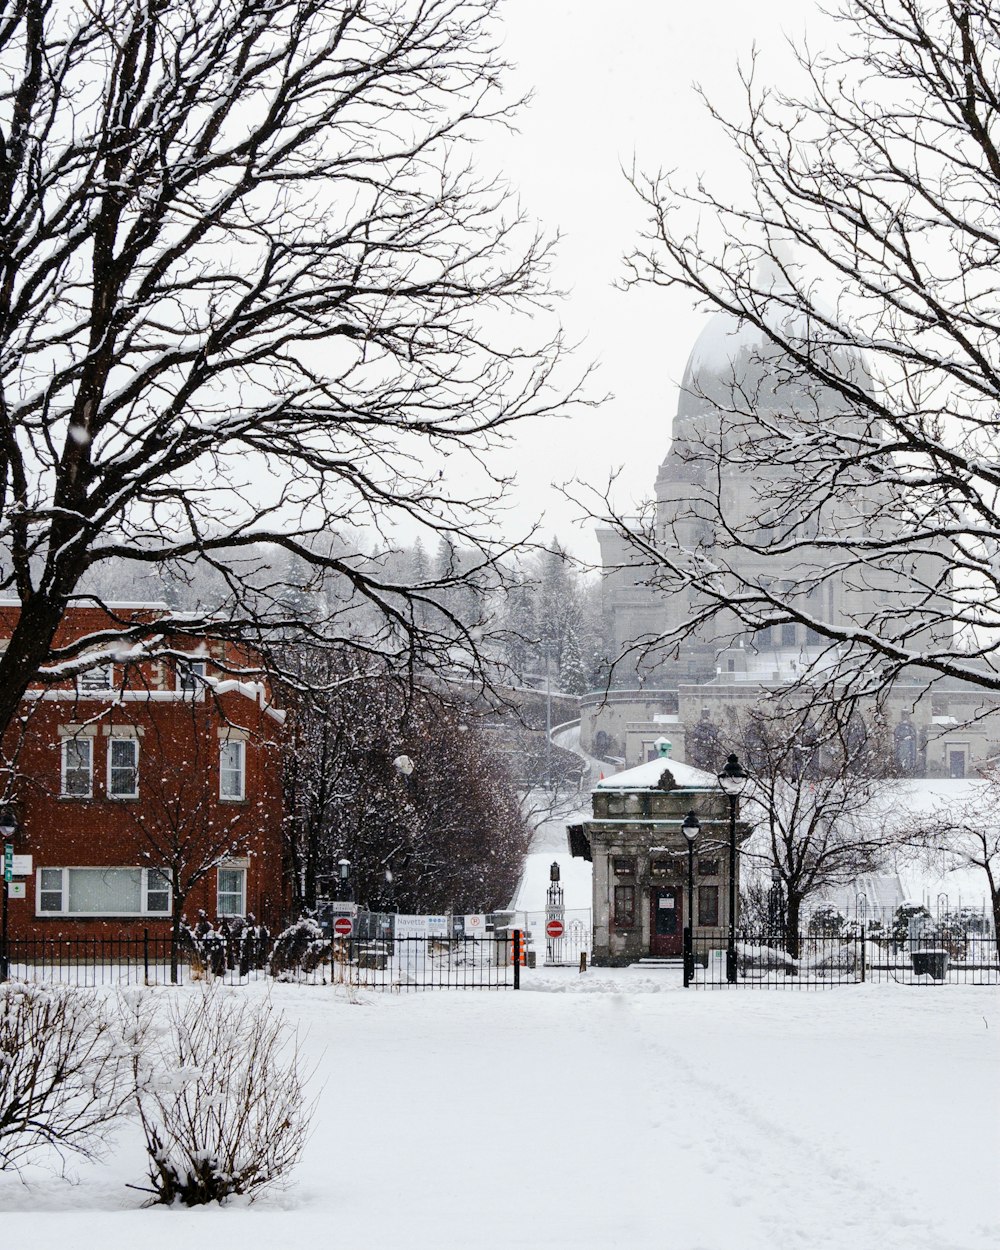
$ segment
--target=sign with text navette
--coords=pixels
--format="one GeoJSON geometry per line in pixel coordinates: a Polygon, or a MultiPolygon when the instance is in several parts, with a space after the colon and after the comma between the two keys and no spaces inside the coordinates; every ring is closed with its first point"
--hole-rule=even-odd
{"type": "Polygon", "coordinates": [[[400,939],[412,937],[447,937],[449,933],[449,916],[437,915],[409,915],[397,914],[394,918],[394,936],[400,939]]]}

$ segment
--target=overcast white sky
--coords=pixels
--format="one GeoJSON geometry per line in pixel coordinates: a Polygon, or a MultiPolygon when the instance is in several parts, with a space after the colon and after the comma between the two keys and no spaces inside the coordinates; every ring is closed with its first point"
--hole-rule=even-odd
{"type": "Polygon", "coordinates": [[[579,357],[601,362],[594,392],[613,392],[614,398],[598,411],[523,431],[517,441],[518,521],[545,512],[545,531],[555,530],[584,558],[597,558],[591,527],[578,524],[576,510],[558,500],[550,482],[577,478],[601,485],[614,467],[623,466],[616,498],[621,506],[650,493],[657,468],[667,449],[679,381],[689,349],[704,319],[681,293],[645,290],[619,294],[612,285],[622,274],[621,257],[637,240],[644,214],[620,171],[636,157],[640,168],[724,173],[730,155],[691,87],[697,81],[720,106],[738,108],[737,61],[747,58],[756,41],[767,73],[783,79],[793,70],[786,37],[830,30],[813,0],[714,0],[713,4],[650,0],[508,0],[506,8],[506,52],[519,67],[514,89],[534,88],[536,98],[520,119],[520,135],[497,139],[484,150],[484,160],[495,156],[521,194],[525,207],[547,227],[564,232],[555,282],[571,291],[561,316],[571,339],[586,338],[579,357]]]}

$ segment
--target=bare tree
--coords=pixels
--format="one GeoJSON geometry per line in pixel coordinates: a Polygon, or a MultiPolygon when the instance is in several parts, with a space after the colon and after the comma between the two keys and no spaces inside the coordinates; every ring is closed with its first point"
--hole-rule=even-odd
{"type": "Polygon", "coordinates": [[[62,1157],[70,1151],[90,1158],[102,1153],[112,1122],[121,1115],[131,1097],[123,1077],[127,1071],[127,1057],[121,1045],[116,1021],[108,1015],[104,1001],[95,993],[74,987],[9,983],[0,987],[0,1171],[35,1158],[62,1157]]]}
{"type": "Polygon", "coordinates": [[[646,577],[686,603],[654,645],[675,647],[699,632],[751,638],[788,623],[807,628],[824,654],[812,667],[860,694],[878,689],[905,671],[917,680],[945,676],[1000,691],[1000,477],[995,441],[1000,384],[1000,95],[1000,14],[991,0],[844,0],[836,15],[843,38],[821,53],[800,52],[801,95],[759,84],[755,60],[742,72],[747,107],[733,120],[708,107],[733,147],[743,186],[728,161],[715,189],[709,176],[687,187],[673,174],[632,175],[651,216],[647,234],[630,259],[629,283],[682,287],[728,319],[728,373],[691,386],[687,497],[638,527],[611,512],[607,519],[629,536],[646,577]],[[732,502],[736,481],[742,482],[742,508],[732,502]]]}
{"type": "MultiPolygon", "coordinates": [[[[120,805],[132,834],[134,860],[158,871],[169,890],[171,915],[171,982],[177,982],[183,924],[190,894],[225,862],[255,853],[262,832],[259,804],[234,810],[219,800],[217,740],[218,710],[211,695],[198,697],[195,690],[183,707],[184,717],[164,724],[154,718],[143,722],[141,803],[120,805]]],[[[252,750],[277,752],[277,740],[253,742],[252,750]]],[[[260,769],[259,775],[266,778],[268,770],[260,769]]]]}
{"type": "Polygon", "coordinates": [[[475,631],[456,619],[445,629],[419,624],[416,609],[436,585],[402,586],[385,574],[366,534],[388,549],[395,520],[450,537],[491,567],[500,553],[485,523],[506,484],[483,470],[490,451],[519,420],[564,406],[550,385],[560,342],[520,323],[544,304],[547,245],[525,222],[504,184],[473,172],[473,142],[487,123],[507,125],[515,105],[504,98],[493,0],[15,0],[0,19],[0,590],[16,595],[21,612],[0,663],[0,732],[9,722],[29,681],[65,662],[165,630],[184,632],[301,627],[321,636],[355,636],[355,646],[457,666],[475,656],[475,631]],[[59,646],[56,632],[67,603],[88,598],[87,579],[125,558],[180,580],[200,560],[217,573],[221,599],[151,629],[135,623],[59,646]],[[280,594],[281,573],[259,568],[268,550],[295,558],[327,577],[325,614],[304,621],[280,594]]]}
{"type": "Polygon", "coordinates": [[[995,941],[1000,955],[1000,826],[991,818],[1000,800],[1000,774],[995,767],[984,774],[985,791],[958,802],[952,801],[923,817],[919,822],[909,821],[900,830],[902,844],[926,856],[937,870],[949,871],[971,868],[984,872],[988,886],[995,941]]]}
{"type": "Polygon", "coordinates": [[[852,882],[858,874],[877,870],[888,854],[892,839],[885,824],[892,783],[883,745],[856,714],[843,723],[837,716],[807,708],[766,704],[749,712],[743,724],[739,748],[752,779],[743,799],[742,818],[756,825],[757,834],[743,851],[767,869],[777,868],[785,898],[785,945],[789,954],[797,957],[802,908],[807,899],[827,889],[852,882]]]}
{"type": "Polygon", "coordinates": [[[475,707],[458,702],[455,689],[410,688],[362,653],[346,649],[338,655],[328,650],[299,651],[300,692],[289,691],[285,700],[291,704],[290,736],[285,754],[286,842],[297,903],[310,907],[333,887],[339,858],[350,859],[355,898],[373,909],[488,911],[508,904],[522,870],[529,834],[511,774],[475,707]]]}

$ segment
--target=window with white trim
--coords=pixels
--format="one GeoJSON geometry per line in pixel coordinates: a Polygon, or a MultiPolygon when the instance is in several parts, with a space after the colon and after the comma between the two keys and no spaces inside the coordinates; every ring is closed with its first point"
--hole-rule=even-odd
{"type": "Polygon", "coordinates": [[[220,798],[224,800],[239,800],[245,798],[245,743],[241,740],[228,740],[220,743],[220,798]]]}
{"type": "Polygon", "coordinates": [[[218,916],[245,916],[246,868],[220,867],[217,874],[217,912],[218,916]]]}
{"type": "Polygon", "coordinates": [[[165,916],[170,914],[170,890],[168,878],[158,869],[111,867],[80,867],[76,868],[41,868],[37,870],[37,915],[112,916],[165,916]]]}
{"type": "Polygon", "coordinates": [[[93,788],[93,740],[86,736],[68,736],[63,739],[61,749],[61,794],[65,797],[91,797],[93,788]]]}
{"type": "Polygon", "coordinates": [[[202,660],[177,660],[176,665],[176,688],[178,692],[198,693],[204,689],[204,679],[206,675],[206,662],[202,660]]]}
{"type": "Polygon", "coordinates": [[[107,793],[112,798],[138,798],[138,772],[139,742],[137,738],[131,737],[109,738],[107,761],[107,793]]]}
{"type": "Polygon", "coordinates": [[[94,667],[80,674],[77,678],[77,687],[79,692],[99,692],[113,689],[114,679],[114,663],[105,663],[94,667]]]}

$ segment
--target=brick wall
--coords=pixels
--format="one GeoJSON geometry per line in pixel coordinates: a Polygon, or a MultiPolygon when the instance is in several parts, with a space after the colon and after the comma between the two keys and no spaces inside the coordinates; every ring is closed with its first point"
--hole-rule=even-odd
{"type": "MultiPolygon", "coordinates": [[[[81,688],[79,680],[64,680],[32,689],[23,704],[23,716],[4,738],[4,756],[16,764],[12,788],[15,853],[32,855],[32,875],[24,878],[26,898],[9,902],[10,933],[27,936],[127,934],[170,929],[159,878],[149,870],[178,866],[185,884],[198,874],[184,905],[190,919],[203,909],[213,921],[222,907],[253,913],[272,928],[284,918],[285,898],[281,835],[282,808],[280,742],[282,715],[270,706],[267,684],[247,672],[251,658],[228,642],[175,639],[170,650],[189,654],[207,681],[186,678],[192,689],[177,689],[187,668],[182,658],[126,659],[125,647],[114,661],[108,688],[81,688]],[[127,869],[127,873],[95,873],[96,869],[127,869]],[[95,908],[120,914],[83,915],[95,908]],[[222,882],[215,862],[224,859],[222,882]]],[[[109,615],[97,609],[71,609],[56,645],[114,627],[109,615]]],[[[155,618],[153,608],[116,612],[124,621],[155,618]]],[[[10,623],[10,609],[0,609],[0,630],[10,623]]]]}

